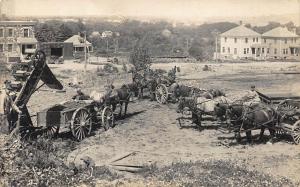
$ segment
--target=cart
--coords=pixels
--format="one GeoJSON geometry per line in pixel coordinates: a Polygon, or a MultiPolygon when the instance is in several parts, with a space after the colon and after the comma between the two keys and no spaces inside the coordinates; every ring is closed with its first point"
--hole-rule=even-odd
{"type": "Polygon", "coordinates": [[[78,101],[69,101],[65,103],[53,106],[42,111],[37,113],[37,125],[46,127],[44,132],[45,136],[50,138],[56,136],[59,132],[60,127],[66,127],[70,129],[74,138],[79,141],[83,140],[83,139],[91,134],[94,125],[100,124],[106,130],[114,126],[114,115],[111,106],[107,106],[103,104],[99,104],[93,101],[89,100],[82,100],[78,101]]]}

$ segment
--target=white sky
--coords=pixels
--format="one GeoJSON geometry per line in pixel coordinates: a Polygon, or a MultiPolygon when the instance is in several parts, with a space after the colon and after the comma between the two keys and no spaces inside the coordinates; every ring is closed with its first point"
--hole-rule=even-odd
{"type": "Polygon", "coordinates": [[[18,16],[85,16],[97,15],[104,16],[110,15],[127,16],[133,16],[137,17],[142,16],[146,16],[156,18],[164,18],[177,20],[216,17],[248,17],[266,15],[272,15],[293,14],[300,13],[299,8],[298,0],[29,0],[16,0],[15,14],[18,16]]]}

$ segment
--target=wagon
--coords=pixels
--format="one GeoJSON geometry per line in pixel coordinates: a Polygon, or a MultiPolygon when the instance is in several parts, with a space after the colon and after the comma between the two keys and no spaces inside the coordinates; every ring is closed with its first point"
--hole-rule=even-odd
{"type": "Polygon", "coordinates": [[[114,117],[113,112],[110,106],[101,105],[89,100],[82,100],[78,101],[69,101],[62,104],[55,105],[42,111],[37,113],[37,125],[40,126],[46,127],[44,134],[48,137],[52,137],[58,134],[61,127],[69,128],[71,130],[72,134],[76,140],[80,141],[86,137],[90,135],[94,125],[99,125],[103,126],[106,131],[109,128],[114,126],[114,117]]]}
{"type": "Polygon", "coordinates": [[[292,137],[295,144],[300,144],[300,102],[295,100],[289,99],[283,100],[285,101],[280,102],[276,109],[278,114],[278,122],[276,126],[276,131],[278,135],[281,135],[288,134],[292,137]]]}
{"type": "Polygon", "coordinates": [[[270,105],[274,107],[277,113],[278,117],[277,122],[275,126],[275,128],[277,135],[289,134],[292,137],[295,144],[300,144],[300,96],[296,96],[291,94],[284,94],[278,93],[274,94],[262,94],[261,92],[257,92],[259,95],[261,100],[265,103],[270,105]]]}

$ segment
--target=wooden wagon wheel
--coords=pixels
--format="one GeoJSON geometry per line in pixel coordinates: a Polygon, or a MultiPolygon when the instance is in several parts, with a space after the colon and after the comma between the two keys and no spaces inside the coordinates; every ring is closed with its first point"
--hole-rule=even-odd
{"type": "Polygon", "coordinates": [[[295,144],[299,145],[297,144],[300,144],[300,120],[298,120],[293,126],[293,131],[291,133],[293,139],[295,143],[295,144]]]}
{"type": "Polygon", "coordinates": [[[92,128],[92,121],[88,111],[86,108],[79,108],[73,113],[71,121],[71,130],[74,137],[79,141],[83,140],[87,135],[90,135],[92,128]]]}
{"type": "Polygon", "coordinates": [[[161,84],[157,86],[155,93],[156,99],[158,103],[163,104],[167,103],[168,99],[168,88],[165,86],[167,85],[161,84]]]}
{"type": "Polygon", "coordinates": [[[59,125],[54,125],[56,126],[50,126],[45,128],[43,132],[43,137],[50,139],[56,137],[58,135],[60,127],[59,125]]]}
{"type": "Polygon", "coordinates": [[[286,100],[280,103],[279,104],[277,107],[277,111],[282,114],[287,115],[293,115],[295,111],[296,108],[297,110],[297,107],[292,105],[287,102],[290,100],[286,100]]]}
{"type": "Polygon", "coordinates": [[[107,130],[110,128],[114,127],[114,115],[112,109],[109,107],[105,107],[102,112],[102,125],[106,131],[107,130]]]}

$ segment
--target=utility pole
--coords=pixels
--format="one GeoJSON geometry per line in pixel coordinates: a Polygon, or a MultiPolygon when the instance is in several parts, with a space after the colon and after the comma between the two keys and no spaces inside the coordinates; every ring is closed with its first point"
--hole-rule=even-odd
{"type": "Polygon", "coordinates": [[[86,42],[87,44],[86,40],[87,42],[86,37],[86,31],[84,31],[84,48],[85,58],[85,62],[84,69],[86,73],[87,69],[87,47],[86,42]]]}

